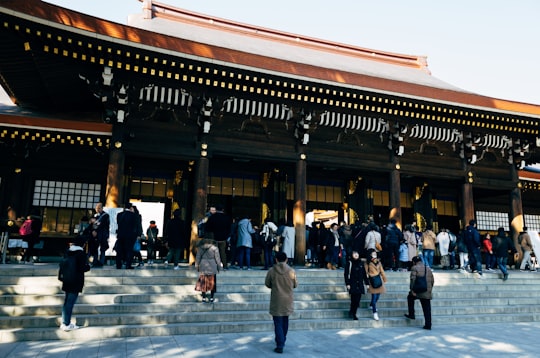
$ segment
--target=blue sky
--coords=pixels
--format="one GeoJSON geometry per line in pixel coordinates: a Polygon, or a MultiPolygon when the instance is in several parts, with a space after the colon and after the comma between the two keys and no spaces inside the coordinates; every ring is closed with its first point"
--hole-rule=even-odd
{"type": "MultiPolygon", "coordinates": [[[[399,53],[426,56],[433,76],[466,90],[487,96],[529,103],[540,104],[540,24],[540,1],[534,0],[366,0],[279,0],[265,1],[243,0],[159,0],[161,2],[201,13],[283,31],[369,48],[399,53]]],[[[128,14],[141,13],[142,3],[136,0],[46,0],[50,2],[85,13],[126,24],[128,14]]]]}

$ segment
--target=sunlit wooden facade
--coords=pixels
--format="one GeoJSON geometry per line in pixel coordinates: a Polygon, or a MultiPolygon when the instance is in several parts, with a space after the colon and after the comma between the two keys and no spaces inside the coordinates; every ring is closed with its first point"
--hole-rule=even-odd
{"type": "Polygon", "coordinates": [[[233,216],[250,215],[256,223],[267,217],[293,220],[297,229],[297,261],[302,263],[305,250],[305,214],[316,209],[335,211],[341,220],[361,221],[372,215],[381,225],[394,218],[403,225],[416,220],[421,227],[429,223],[458,231],[463,223],[482,214],[483,230],[491,230],[490,215],[515,233],[523,227],[525,214],[534,219],[539,215],[537,174],[522,170],[538,160],[540,106],[490,98],[460,90],[431,76],[424,57],[389,53],[320,40],[201,15],[144,0],[142,13],[130,19],[129,27],[37,1],[4,1],[0,2],[0,83],[18,106],[3,108],[0,114],[0,198],[3,211],[10,205],[23,214],[33,206],[47,212],[46,230],[52,235],[71,234],[74,222],[99,200],[114,208],[128,200],[165,201],[167,211],[180,207],[185,218],[194,223],[203,216],[209,203],[222,203],[233,216]]]}

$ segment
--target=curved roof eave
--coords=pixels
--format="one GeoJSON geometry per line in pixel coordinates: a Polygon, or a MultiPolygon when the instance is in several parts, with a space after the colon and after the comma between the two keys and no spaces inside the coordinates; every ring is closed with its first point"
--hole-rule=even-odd
{"type": "MultiPolygon", "coordinates": [[[[322,82],[345,87],[357,88],[449,104],[521,115],[540,117],[540,106],[483,96],[465,91],[432,77],[428,72],[420,57],[392,54],[376,51],[374,57],[382,57],[370,60],[364,55],[353,56],[350,49],[345,51],[315,49],[269,39],[248,41],[245,49],[226,48],[215,43],[205,43],[203,38],[183,33],[184,38],[156,31],[164,31],[161,18],[153,19],[156,29],[147,25],[145,29],[119,24],[35,0],[20,1],[6,0],[0,6],[0,11],[16,16],[77,32],[91,33],[98,38],[108,38],[112,41],[136,47],[183,57],[193,57],[204,61],[276,74],[289,77],[322,82]],[[260,53],[262,44],[268,45],[268,41],[273,41],[272,45],[280,49],[280,53],[293,51],[296,55],[288,59],[272,57],[260,53]],[[313,62],[313,57],[325,58],[325,63],[313,62]],[[356,65],[347,64],[354,61],[356,65]],[[334,63],[333,67],[326,63],[334,63]]],[[[181,24],[193,32],[193,21],[180,22],[175,18],[174,24],[179,28],[181,24]]],[[[200,22],[205,20],[200,14],[183,11],[191,16],[200,17],[200,22]]],[[[201,34],[208,38],[208,34],[199,23],[201,34]]],[[[242,31],[233,29],[236,33],[235,38],[236,43],[242,31]]],[[[283,37],[289,34],[274,32],[283,37]]]]}

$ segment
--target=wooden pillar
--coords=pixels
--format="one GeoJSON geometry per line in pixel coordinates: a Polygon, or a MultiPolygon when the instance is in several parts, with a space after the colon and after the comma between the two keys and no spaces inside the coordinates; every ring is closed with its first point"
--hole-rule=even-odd
{"type": "Polygon", "coordinates": [[[395,219],[398,227],[401,227],[401,206],[400,202],[401,194],[400,171],[399,173],[400,165],[394,160],[394,168],[391,170],[390,175],[389,201],[390,210],[389,213],[389,220],[395,219]]]}
{"type": "Polygon", "coordinates": [[[305,154],[302,153],[296,163],[295,190],[295,201],[293,209],[293,222],[295,229],[295,262],[302,265],[305,264],[306,244],[306,234],[305,221],[306,209],[307,187],[306,181],[307,179],[307,166],[305,158],[305,154]]]}
{"type": "Polygon", "coordinates": [[[192,214],[191,227],[189,263],[192,264],[195,260],[195,250],[198,240],[197,225],[198,221],[204,217],[206,211],[207,201],[208,174],[209,172],[209,158],[201,156],[196,166],[195,173],[195,183],[193,202],[193,209],[192,214]]]}
{"type": "Polygon", "coordinates": [[[124,197],[124,176],[125,154],[121,147],[117,148],[113,142],[110,149],[109,158],[105,204],[106,207],[113,208],[123,207],[125,198],[124,197]]]}
{"type": "Polygon", "coordinates": [[[438,204],[437,199],[431,191],[431,206],[432,210],[433,228],[434,232],[436,232],[436,233],[440,231],[440,229],[438,221],[438,204]]]}
{"type": "Polygon", "coordinates": [[[519,254],[518,261],[521,261],[523,253],[521,247],[518,243],[518,237],[520,232],[522,232],[523,228],[526,224],[524,220],[522,201],[521,190],[521,186],[516,168],[512,165],[512,178],[516,185],[510,192],[510,234],[513,240],[515,246],[519,254]]]}
{"type": "Polygon", "coordinates": [[[475,213],[473,195],[473,187],[472,183],[465,183],[462,187],[462,224],[463,228],[467,226],[470,220],[475,219],[475,213]]]}

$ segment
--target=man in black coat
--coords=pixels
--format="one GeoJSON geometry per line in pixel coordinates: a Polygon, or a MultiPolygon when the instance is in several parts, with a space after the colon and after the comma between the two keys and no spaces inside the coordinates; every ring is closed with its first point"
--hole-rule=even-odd
{"type": "Polygon", "coordinates": [[[211,215],[208,219],[205,226],[205,232],[209,237],[217,242],[217,246],[219,250],[220,257],[223,264],[224,269],[228,268],[227,267],[227,261],[226,252],[227,240],[229,236],[232,220],[229,216],[224,213],[223,205],[216,205],[216,212],[211,215]]]}
{"type": "Polygon", "coordinates": [[[110,219],[109,214],[104,211],[102,203],[97,203],[95,207],[96,211],[94,223],[92,225],[93,237],[95,237],[95,249],[91,250],[94,257],[92,264],[93,267],[102,267],[105,262],[105,252],[109,247],[108,243],[109,235],[110,223],[110,219]],[[99,257],[96,255],[99,247],[99,257]]]}
{"type": "Polygon", "coordinates": [[[181,253],[184,246],[186,236],[185,231],[185,224],[181,217],[181,209],[176,209],[173,213],[173,217],[167,224],[165,229],[164,236],[166,246],[169,251],[164,265],[168,266],[169,260],[173,259],[174,265],[174,269],[176,270],[180,269],[179,262],[181,253]]]}
{"type": "Polygon", "coordinates": [[[507,261],[509,252],[515,253],[516,249],[513,242],[511,238],[506,235],[504,228],[500,227],[497,235],[493,240],[493,251],[495,255],[497,260],[497,265],[503,274],[502,278],[505,282],[508,278],[507,261]]]}
{"type": "Polygon", "coordinates": [[[127,203],[123,211],[117,214],[117,241],[115,245],[116,257],[116,268],[121,270],[123,261],[126,269],[133,269],[132,265],[133,255],[133,247],[137,238],[138,227],[140,220],[139,216],[134,213],[131,203],[127,203]]]}

